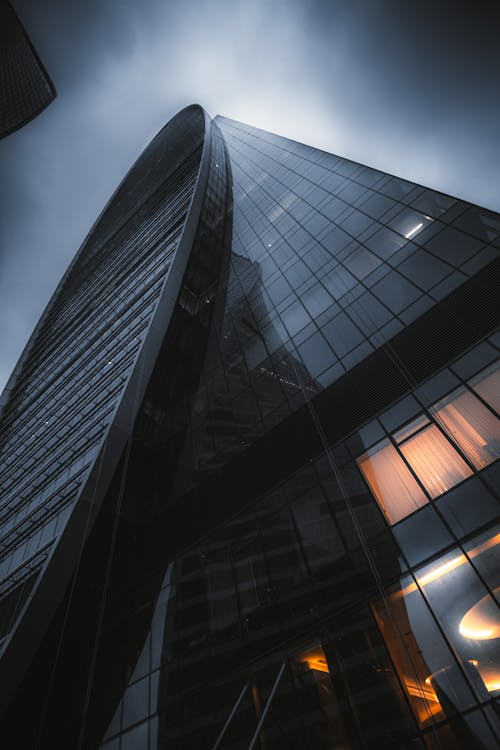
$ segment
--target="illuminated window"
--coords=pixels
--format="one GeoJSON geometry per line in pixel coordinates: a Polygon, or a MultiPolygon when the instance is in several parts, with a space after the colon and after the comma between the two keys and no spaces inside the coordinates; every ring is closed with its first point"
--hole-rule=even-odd
{"type": "MultiPolygon", "coordinates": [[[[472,475],[474,469],[481,470],[500,457],[500,421],[490,409],[466,387],[462,386],[429,408],[434,420],[422,413],[410,423],[380,442],[357,459],[358,466],[389,522],[393,524],[409,515],[425,504],[429,498],[435,499],[472,475]]],[[[500,383],[498,364],[488,368],[471,380],[469,384],[491,407],[498,407],[498,394],[500,383]]]]}
{"type": "Polygon", "coordinates": [[[378,501],[389,522],[393,524],[412,513],[428,501],[425,495],[394,446],[393,446],[387,438],[356,460],[372,492],[378,501]]]}
{"type": "Polygon", "coordinates": [[[315,741],[312,746],[346,748],[350,746],[349,735],[342,719],[343,708],[332,681],[333,665],[329,664],[323,648],[319,643],[314,643],[304,650],[292,655],[290,660],[295,680],[296,687],[299,691],[300,703],[308,708],[308,716],[314,717],[314,735],[315,741]]]}
{"type": "Polygon", "coordinates": [[[457,444],[477,469],[482,469],[500,456],[500,422],[487,407],[482,404],[473,394],[464,388],[459,388],[446,398],[435,404],[432,410],[437,420],[448,434],[457,444]]]}
{"type": "Polygon", "coordinates": [[[445,492],[472,474],[472,471],[435,424],[430,424],[400,444],[399,448],[429,494],[433,498],[445,492]]]}
{"type": "Polygon", "coordinates": [[[306,665],[307,669],[329,674],[329,670],[328,665],[324,651],[322,647],[318,645],[314,647],[303,651],[294,655],[294,663],[302,665],[306,665]]]}

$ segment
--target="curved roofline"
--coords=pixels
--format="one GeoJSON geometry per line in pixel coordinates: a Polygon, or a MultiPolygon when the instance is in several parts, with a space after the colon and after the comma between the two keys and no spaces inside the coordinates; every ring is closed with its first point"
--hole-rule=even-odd
{"type": "Polygon", "coordinates": [[[86,237],[52,296],[18,362],[2,398],[4,409],[8,402],[8,398],[37,338],[38,331],[50,312],[77,261],[85,250],[88,240],[123,184],[140,160],[144,152],[169,124],[198,107],[203,115],[204,123],[203,144],[197,176],[179,243],[136,360],[115,409],[114,413],[86,481],[81,488],[66,526],[41,570],[37,581],[16,619],[0,659],[0,679],[5,687],[0,716],[20,684],[66,590],[95,521],[121,456],[132,433],[135,421],[147,384],[176,305],[199,221],[209,173],[211,142],[211,119],[202,107],[195,104],[184,108],[166,123],[143,150],[121,181],[86,237]]]}
{"type": "Polygon", "coordinates": [[[39,330],[48,316],[60,292],[78,260],[83,253],[89,240],[115,198],[118,192],[140,161],[145,151],[164,130],[169,125],[192,109],[199,109],[203,115],[205,124],[205,143],[208,135],[211,119],[205,110],[198,103],[187,106],[178,112],[154,135],[134,161],[124,175],[85,236],[80,246],[73,257],[40,316],[25,346],[0,395],[0,419],[2,418],[11,394],[15,387],[17,379],[37,338],[39,330]]]}

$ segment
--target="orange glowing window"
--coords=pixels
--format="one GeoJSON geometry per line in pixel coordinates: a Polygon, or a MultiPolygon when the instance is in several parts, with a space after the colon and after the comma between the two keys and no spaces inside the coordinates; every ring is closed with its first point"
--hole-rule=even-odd
{"type": "MultiPolygon", "coordinates": [[[[413,513],[427,502],[429,496],[433,500],[473,474],[473,468],[481,470],[500,457],[500,419],[468,388],[462,386],[430,407],[427,414],[422,413],[392,435],[391,439],[386,438],[357,458],[359,468],[389,522],[393,524],[413,513]]],[[[495,363],[467,383],[494,409],[500,408],[500,366],[495,363]]]]}
{"type": "Polygon", "coordinates": [[[462,450],[476,468],[481,469],[485,467],[500,456],[500,422],[489,409],[482,404],[472,393],[463,388],[459,388],[446,398],[434,405],[433,409],[436,419],[448,434],[462,450]]]}
{"type": "Polygon", "coordinates": [[[399,446],[402,453],[432,498],[436,497],[445,492],[472,474],[472,470],[465,462],[441,432],[436,425],[431,424],[407,440],[399,446]]]}
{"type": "Polygon", "coordinates": [[[428,501],[424,493],[393,445],[386,439],[357,459],[358,464],[370,488],[390,523],[393,524],[412,513],[428,501]]]}
{"type": "Polygon", "coordinates": [[[308,669],[329,674],[329,668],[323,648],[319,646],[303,652],[295,656],[295,661],[298,663],[307,665],[308,669]]]}

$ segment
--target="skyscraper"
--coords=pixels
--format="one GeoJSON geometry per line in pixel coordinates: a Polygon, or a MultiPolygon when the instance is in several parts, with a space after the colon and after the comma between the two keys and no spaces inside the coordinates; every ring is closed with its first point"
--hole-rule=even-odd
{"type": "Polygon", "coordinates": [[[495,487],[500,449],[498,386],[498,288],[500,217],[478,207],[313,148],[219,117],[212,122],[197,105],[171,119],[138,159],[92,229],[49,304],[9,382],[2,403],[2,651],[0,669],[4,699],[4,732],[13,747],[182,748],[496,748],[499,739],[500,645],[499,591],[500,511],[495,487]]]}
{"type": "Polygon", "coordinates": [[[0,137],[6,136],[29,122],[51,103],[56,95],[55,89],[38,55],[17,16],[8,0],[3,0],[0,4],[0,95],[1,99],[0,116],[0,137]]]}

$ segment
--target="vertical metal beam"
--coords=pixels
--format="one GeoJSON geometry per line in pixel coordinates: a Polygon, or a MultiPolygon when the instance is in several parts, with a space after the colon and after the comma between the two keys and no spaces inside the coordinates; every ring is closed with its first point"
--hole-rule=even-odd
{"type": "Polygon", "coordinates": [[[286,660],[284,660],[281,666],[272,688],[272,689],[265,706],[249,746],[247,750],[253,750],[255,746],[273,699],[276,691],[278,687],[286,665],[286,660]]]}
{"type": "Polygon", "coordinates": [[[248,683],[245,684],[223,727],[212,749],[213,750],[217,750],[219,747],[225,733],[232,720],[232,719],[238,708],[248,688],[248,683]]]}

